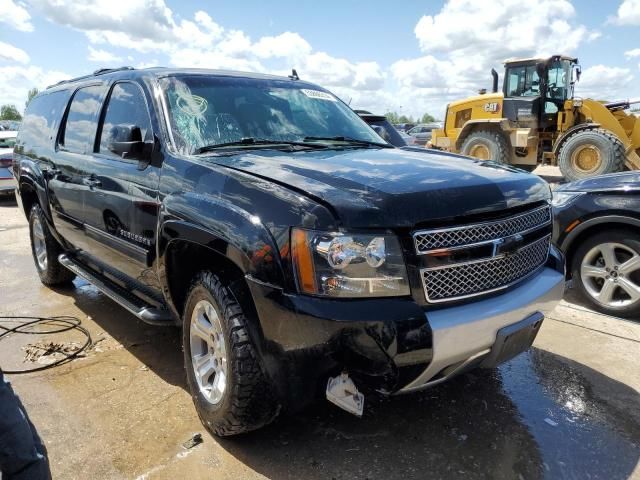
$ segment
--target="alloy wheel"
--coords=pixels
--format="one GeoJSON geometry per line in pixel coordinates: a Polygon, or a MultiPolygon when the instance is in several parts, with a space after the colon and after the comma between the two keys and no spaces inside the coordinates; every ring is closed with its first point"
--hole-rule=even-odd
{"type": "Polygon", "coordinates": [[[581,261],[580,275],[586,291],[596,302],[608,307],[626,307],[640,301],[640,255],[628,246],[618,243],[603,243],[590,249],[581,261]]]}
{"type": "Polygon", "coordinates": [[[46,243],[44,229],[39,217],[35,215],[32,228],[32,238],[35,256],[38,266],[41,271],[46,271],[48,263],[46,243]]]}
{"type": "Polygon", "coordinates": [[[190,346],[193,371],[200,391],[210,404],[218,404],[224,396],[226,388],[228,369],[228,361],[223,329],[220,318],[212,303],[206,300],[201,300],[196,305],[191,315],[190,328],[190,346]]]}

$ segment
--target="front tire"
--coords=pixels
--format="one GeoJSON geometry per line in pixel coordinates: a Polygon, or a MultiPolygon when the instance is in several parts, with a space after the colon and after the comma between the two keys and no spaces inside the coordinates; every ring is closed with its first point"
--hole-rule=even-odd
{"type": "Polygon", "coordinates": [[[71,283],[76,275],[59,263],[58,257],[63,251],[60,245],[50,232],[43,212],[39,204],[35,203],[32,208],[29,217],[29,225],[32,253],[35,265],[41,281],[45,286],[53,286],[71,283]]]}
{"type": "Polygon", "coordinates": [[[558,157],[558,163],[561,173],[567,181],[574,181],[593,176],[618,172],[624,170],[625,148],[621,141],[609,131],[604,129],[592,129],[580,131],[572,135],[562,144],[558,157]]]}
{"type": "Polygon", "coordinates": [[[499,132],[490,130],[480,130],[470,133],[464,140],[461,150],[462,154],[481,160],[490,160],[504,164],[509,164],[511,159],[511,149],[508,141],[504,135],[499,132]]]}
{"type": "Polygon", "coordinates": [[[630,230],[621,229],[598,233],[582,242],[576,251],[571,265],[573,282],[575,287],[582,297],[588,301],[594,309],[608,315],[639,318],[640,312],[640,241],[637,234],[630,230]]]}
{"type": "Polygon", "coordinates": [[[268,424],[277,416],[279,409],[273,390],[262,370],[258,354],[248,332],[248,318],[229,290],[213,273],[205,271],[196,276],[189,291],[183,317],[183,342],[184,360],[188,384],[196,410],[204,426],[212,433],[218,436],[230,436],[254,430],[268,424]]]}

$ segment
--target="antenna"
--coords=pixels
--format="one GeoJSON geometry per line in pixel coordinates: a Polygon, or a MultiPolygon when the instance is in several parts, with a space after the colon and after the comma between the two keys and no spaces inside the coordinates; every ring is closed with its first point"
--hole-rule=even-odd
{"type": "Polygon", "coordinates": [[[292,71],[291,75],[287,76],[292,80],[298,80],[300,79],[295,68],[293,68],[292,71]]]}

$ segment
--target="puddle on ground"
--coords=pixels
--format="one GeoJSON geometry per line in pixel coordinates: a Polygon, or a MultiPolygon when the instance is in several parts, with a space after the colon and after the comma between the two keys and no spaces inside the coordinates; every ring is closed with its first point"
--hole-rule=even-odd
{"type": "MultiPolygon", "coordinates": [[[[539,349],[533,349],[499,368],[504,392],[513,401],[523,422],[535,439],[542,459],[545,478],[590,479],[627,479],[638,465],[640,457],[640,426],[606,401],[595,397],[590,384],[567,360],[539,349]]],[[[598,374],[603,382],[611,383],[612,388],[629,390],[627,397],[640,402],[640,396],[629,387],[598,374]]]]}

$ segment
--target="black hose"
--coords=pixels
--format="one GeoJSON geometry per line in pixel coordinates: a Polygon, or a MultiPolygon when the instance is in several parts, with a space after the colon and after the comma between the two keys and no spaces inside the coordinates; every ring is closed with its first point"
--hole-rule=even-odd
{"type": "Polygon", "coordinates": [[[41,371],[61,365],[70,361],[77,357],[92,344],[92,340],[89,331],[81,325],[81,320],[76,317],[70,316],[43,317],[23,316],[0,316],[0,342],[5,337],[12,333],[18,334],[43,335],[60,333],[72,330],[77,330],[84,334],[86,338],[86,342],[80,347],[71,353],[62,352],[66,357],[46,365],[24,370],[3,370],[3,373],[17,375],[41,371]],[[37,325],[44,325],[60,327],[56,329],[43,331],[34,331],[30,329],[37,325]],[[20,320],[28,320],[20,322],[16,326],[12,328],[2,325],[2,322],[10,321],[14,322],[20,320]]]}

